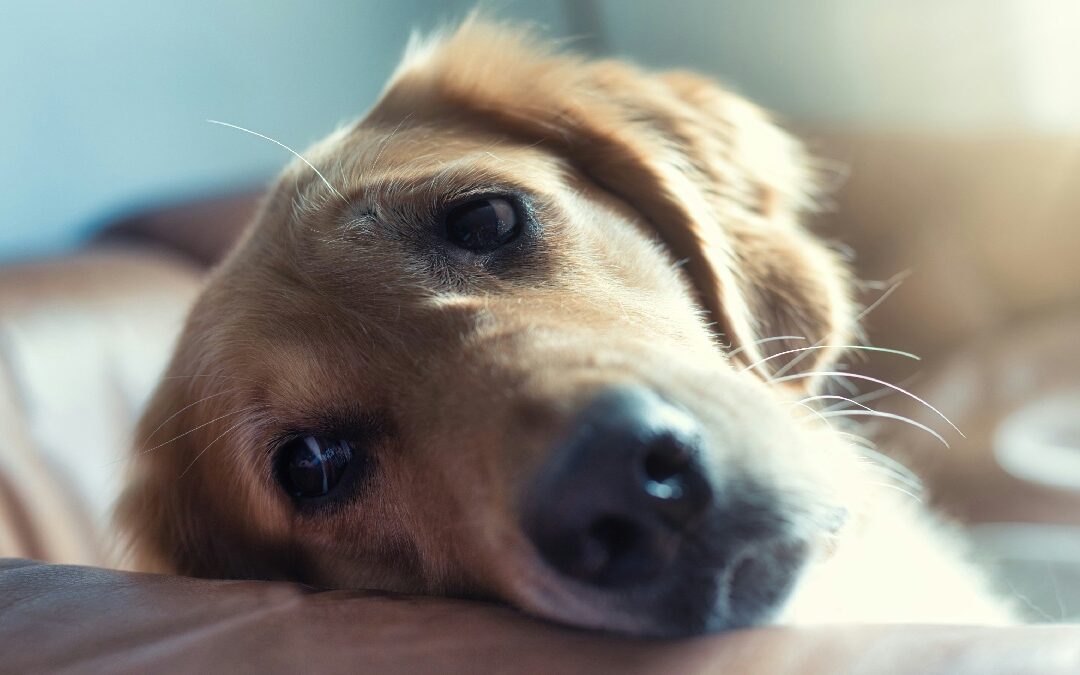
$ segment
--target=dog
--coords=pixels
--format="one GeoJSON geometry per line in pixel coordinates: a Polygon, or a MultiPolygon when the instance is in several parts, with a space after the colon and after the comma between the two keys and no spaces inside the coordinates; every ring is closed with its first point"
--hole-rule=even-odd
{"type": "Polygon", "coordinates": [[[850,437],[835,432],[816,411],[816,392],[857,331],[851,276],[843,257],[810,234],[801,221],[819,200],[815,166],[797,141],[751,103],[690,72],[649,73],[619,61],[592,61],[560,51],[519,28],[472,17],[454,30],[413,41],[377,103],[362,120],[333,133],[291,164],[277,180],[239,244],[209,278],[186,323],[170,365],[142,419],[133,473],[117,510],[139,568],[208,577],[298,580],[312,585],[495,600],[562,624],[642,636],[680,636],[776,622],[895,621],[997,623],[1011,621],[1011,609],[990,592],[985,575],[967,562],[953,532],[898,490],[850,437]]]}

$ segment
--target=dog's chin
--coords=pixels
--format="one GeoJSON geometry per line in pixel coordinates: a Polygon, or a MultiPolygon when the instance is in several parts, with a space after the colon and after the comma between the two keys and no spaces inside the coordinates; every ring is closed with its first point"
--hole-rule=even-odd
{"type": "Polygon", "coordinates": [[[770,545],[770,556],[755,554],[749,548],[725,558],[725,564],[712,564],[698,560],[680,561],[647,586],[615,589],[602,589],[567,578],[541,561],[530,564],[528,573],[519,574],[511,602],[529,614],[571,627],[639,637],[668,638],[687,637],[770,624],[779,617],[802,576],[805,565],[804,545],[785,541],[770,545]]]}

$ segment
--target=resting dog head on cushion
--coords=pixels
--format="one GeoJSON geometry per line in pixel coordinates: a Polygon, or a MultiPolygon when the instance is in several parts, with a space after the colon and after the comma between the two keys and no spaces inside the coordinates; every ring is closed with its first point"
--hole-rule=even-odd
{"type": "Polygon", "coordinates": [[[647,73],[625,64],[557,54],[514,28],[472,20],[454,32],[412,45],[378,103],[362,121],[334,133],[285,170],[233,254],[212,275],[183,332],[174,359],[143,420],[134,477],[119,511],[144,566],[203,576],[298,579],[312,584],[496,599],[565,623],[643,634],[683,634],[770,621],[781,614],[793,590],[823,559],[873,490],[855,451],[798,403],[853,329],[846,273],[834,254],[802,229],[798,214],[811,203],[814,186],[801,147],[751,104],[690,73],[647,73]]]}

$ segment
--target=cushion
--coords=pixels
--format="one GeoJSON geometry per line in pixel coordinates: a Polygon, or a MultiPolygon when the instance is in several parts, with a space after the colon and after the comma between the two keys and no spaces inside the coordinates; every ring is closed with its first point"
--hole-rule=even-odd
{"type": "Polygon", "coordinates": [[[482,672],[683,673],[832,673],[933,672],[963,674],[1080,672],[1080,625],[1003,628],[915,626],[842,626],[818,628],[767,628],[689,639],[640,641],[561,627],[528,618],[508,608],[485,603],[351,591],[320,591],[282,582],[215,581],[8,560],[0,562],[0,643],[5,646],[1,669],[11,672],[81,671],[92,672],[282,672],[475,673],[482,672]]]}

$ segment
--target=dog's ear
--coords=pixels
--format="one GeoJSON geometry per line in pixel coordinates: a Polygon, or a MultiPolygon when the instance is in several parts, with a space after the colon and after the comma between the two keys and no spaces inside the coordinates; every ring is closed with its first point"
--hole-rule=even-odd
{"type": "Polygon", "coordinates": [[[633,206],[656,230],[685,268],[722,340],[746,364],[803,347],[818,347],[808,353],[789,353],[754,368],[764,375],[790,363],[787,373],[820,369],[834,358],[834,345],[843,344],[851,331],[847,273],[837,256],[802,229],[799,215],[813,203],[814,182],[801,146],[755,107],[701,77],[680,72],[654,76],[616,61],[587,62],[575,57],[554,54],[513,28],[471,20],[451,36],[412,48],[373,115],[391,120],[422,110],[497,127],[499,131],[554,150],[599,186],[633,206]]]}
{"type": "Polygon", "coordinates": [[[724,280],[715,270],[718,260],[693,278],[700,290],[710,284],[709,274],[720,281],[715,304],[707,306],[728,329],[731,341],[758,373],[807,373],[828,368],[856,331],[849,270],[839,255],[802,227],[802,220],[813,211],[819,198],[819,181],[803,145],[773,122],[760,108],[719,88],[713,81],[690,72],[673,72],[658,76],[687,110],[682,123],[694,128],[678,148],[699,171],[698,187],[712,203],[713,220],[688,222],[685,227],[698,233],[702,247],[728,246],[734,290],[741,296],[733,305],[722,287],[724,280]],[[747,311],[746,321],[732,320],[734,311],[747,311]],[[724,241],[710,241],[708,230],[724,241]]]}
{"type": "Polygon", "coordinates": [[[117,527],[124,537],[126,563],[136,569],[163,573],[200,574],[198,561],[189,558],[198,551],[192,536],[202,539],[190,513],[191,504],[197,501],[197,496],[186,491],[200,487],[192,481],[183,481],[179,478],[184,470],[184,458],[190,455],[191,436],[198,433],[197,422],[189,419],[185,394],[191,383],[168,377],[162,380],[143,413],[135,433],[136,444],[132,451],[125,491],[117,502],[114,515],[117,527]]]}
{"type": "Polygon", "coordinates": [[[236,518],[247,518],[250,525],[265,525],[266,518],[252,514],[270,512],[257,493],[249,489],[241,472],[226,470],[221,462],[214,461],[223,450],[221,440],[230,436],[235,440],[236,421],[248,410],[242,403],[230,402],[225,395],[238,388],[208,376],[190,375],[192,338],[185,333],[173,362],[142,415],[136,433],[127,486],[116,505],[114,520],[124,539],[124,564],[137,570],[220,578],[283,578],[295,569],[293,552],[256,527],[239,527],[236,518]],[[211,480],[202,472],[216,472],[218,480],[211,480]],[[224,472],[230,479],[220,480],[224,472]]]}

